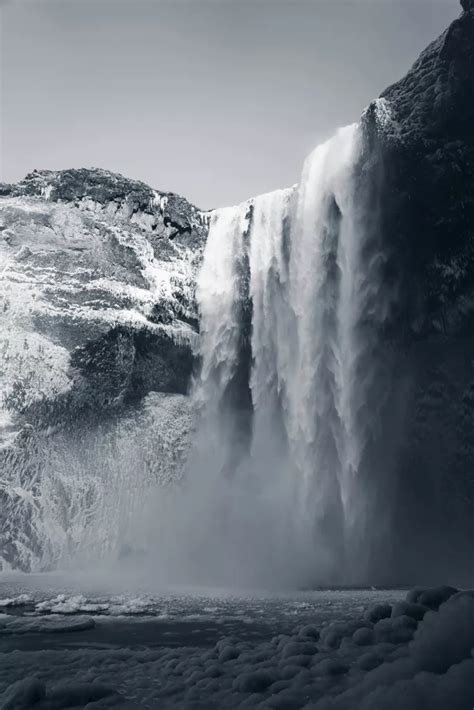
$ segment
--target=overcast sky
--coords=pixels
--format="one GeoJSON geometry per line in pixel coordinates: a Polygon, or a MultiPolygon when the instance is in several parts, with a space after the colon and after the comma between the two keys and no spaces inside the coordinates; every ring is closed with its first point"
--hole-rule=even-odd
{"type": "Polygon", "coordinates": [[[16,181],[35,168],[101,167],[143,180],[158,189],[178,192],[202,208],[236,203],[256,194],[297,182],[304,156],[339,126],[356,121],[367,103],[407,70],[424,47],[460,13],[459,0],[1,0],[1,56],[2,180],[16,181]]]}

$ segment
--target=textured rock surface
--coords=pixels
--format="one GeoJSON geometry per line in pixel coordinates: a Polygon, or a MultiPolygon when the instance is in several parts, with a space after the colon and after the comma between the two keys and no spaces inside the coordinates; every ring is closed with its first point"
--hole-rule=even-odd
{"type": "Polygon", "coordinates": [[[410,329],[417,335],[431,333],[460,334],[471,328],[474,304],[472,275],[474,267],[473,236],[474,194],[474,39],[474,10],[462,14],[441,37],[429,46],[405,78],[385,91],[382,95],[390,110],[391,120],[387,127],[387,139],[383,147],[386,188],[384,211],[384,229],[391,247],[399,250],[406,262],[407,272],[404,288],[411,313],[410,329]]]}
{"type": "Polygon", "coordinates": [[[2,262],[0,281],[0,348],[3,354],[0,376],[4,425],[9,429],[11,417],[34,424],[65,423],[66,418],[116,408],[153,390],[186,393],[192,365],[192,348],[198,326],[194,297],[195,279],[207,230],[205,216],[177,195],[158,193],[145,185],[102,170],[71,170],[59,172],[34,172],[17,185],[3,186],[0,201],[0,254],[2,262]]]}
{"type": "Polygon", "coordinates": [[[77,559],[87,562],[115,559],[133,552],[139,554],[146,548],[151,530],[156,530],[155,521],[165,498],[164,489],[181,481],[189,448],[192,419],[189,399],[186,395],[152,392],[133,407],[111,414],[106,420],[98,411],[95,422],[79,419],[74,427],[59,429],[55,432],[24,427],[13,446],[0,448],[0,570],[12,566],[28,571],[69,567],[77,559]]]}
{"type": "Polygon", "coordinates": [[[470,542],[474,533],[474,85],[474,4],[464,1],[465,12],[441,36],[426,49],[406,77],[383,92],[382,102],[386,115],[383,131],[377,134],[378,157],[377,168],[383,187],[380,193],[382,232],[392,258],[386,281],[396,285],[397,306],[393,314],[390,347],[397,349],[396,390],[391,402],[403,400],[402,412],[390,435],[398,441],[394,466],[395,490],[389,492],[397,499],[393,542],[394,557],[389,564],[406,575],[405,579],[438,578],[443,574],[463,584],[468,580],[459,577],[459,569],[469,569],[470,542]]]}

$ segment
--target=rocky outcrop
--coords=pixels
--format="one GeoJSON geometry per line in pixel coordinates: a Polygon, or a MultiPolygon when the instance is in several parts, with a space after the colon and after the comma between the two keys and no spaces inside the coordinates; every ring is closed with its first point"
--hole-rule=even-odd
{"type": "Polygon", "coordinates": [[[384,231],[388,245],[402,255],[403,268],[407,275],[403,287],[410,316],[409,328],[417,335],[431,333],[460,333],[468,327],[474,313],[473,287],[474,253],[473,226],[474,204],[474,41],[474,11],[465,12],[434,42],[425,50],[407,76],[386,90],[382,95],[391,116],[382,144],[385,188],[384,201],[384,231]]]}
{"type": "Polygon", "coordinates": [[[149,391],[186,393],[193,363],[193,346],[197,332],[197,316],[194,298],[195,278],[207,232],[207,217],[178,195],[158,192],[143,184],[103,170],[35,171],[16,185],[2,185],[0,203],[0,228],[1,280],[0,345],[3,355],[0,382],[4,429],[10,436],[13,418],[21,425],[42,426],[77,421],[78,416],[103,413],[144,397],[149,391]]]}
{"type": "Polygon", "coordinates": [[[102,169],[71,169],[62,171],[36,170],[26,176],[24,180],[16,184],[10,185],[6,184],[0,185],[0,196],[44,198],[51,201],[72,203],[79,208],[95,211],[106,209],[108,214],[140,226],[149,232],[157,232],[158,236],[165,227],[167,238],[172,240],[179,237],[182,242],[187,234],[188,241],[202,237],[203,218],[200,212],[185,199],[173,193],[156,191],[145,184],[102,169]]]}

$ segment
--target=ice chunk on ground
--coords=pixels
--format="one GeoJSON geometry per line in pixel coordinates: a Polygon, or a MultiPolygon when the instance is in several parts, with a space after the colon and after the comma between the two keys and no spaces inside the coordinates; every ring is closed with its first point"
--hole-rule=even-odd
{"type": "Polygon", "coordinates": [[[32,599],[28,594],[22,594],[18,596],[11,598],[0,599],[0,608],[4,608],[22,606],[34,603],[32,599]]]}

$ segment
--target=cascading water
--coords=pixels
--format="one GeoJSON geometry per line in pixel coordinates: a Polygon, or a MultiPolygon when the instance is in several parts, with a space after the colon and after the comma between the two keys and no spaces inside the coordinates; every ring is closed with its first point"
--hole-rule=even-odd
{"type": "Polygon", "coordinates": [[[373,236],[367,225],[362,205],[358,204],[357,168],[362,149],[362,134],[358,124],[339,130],[335,137],[315,150],[305,163],[293,222],[289,274],[290,317],[295,319],[294,354],[289,370],[287,425],[299,494],[303,503],[302,518],[305,525],[314,520],[313,534],[319,572],[325,578],[338,580],[364,578],[364,566],[359,546],[366,521],[365,496],[361,480],[361,465],[373,422],[368,407],[372,377],[376,364],[371,360],[378,322],[372,305],[379,295],[380,280],[367,259],[375,259],[376,265],[381,256],[371,243],[373,236]]]}
{"type": "Polygon", "coordinates": [[[371,246],[372,233],[364,228],[364,213],[357,201],[356,171],[362,150],[361,129],[356,125],[340,130],[334,138],[318,148],[306,160],[299,188],[266,194],[237,207],[215,212],[211,225],[197,292],[201,315],[202,372],[194,390],[202,412],[197,441],[207,453],[206,476],[214,477],[211,497],[206,496],[209,516],[224,514],[221,526],[214,519],[209,556],[217,577],[224,575],[225,561],[230,555],[237,579],[250,579],[331,583],[364,578],[363,534],[368,515],[361,466],[374,425],[369,409],[375,363],[371,362],[377,336],[380,254],[371,246]]]}

